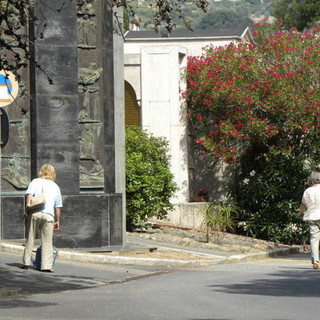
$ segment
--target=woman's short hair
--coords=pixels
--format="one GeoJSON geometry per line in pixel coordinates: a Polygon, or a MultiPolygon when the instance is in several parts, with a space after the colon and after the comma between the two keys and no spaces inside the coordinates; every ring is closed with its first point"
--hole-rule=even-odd
{"type": "Polygon", "coordinates": [[[311,173],[310,178],[309,176],[307,183],[308,181],[308,185],[313,186],[311,185],[320,184],[320,172],[315,172],[315,171],[311,173]]]}
{"type": "Polygon", "coordinates": [[[44,164],[39,171],[38,176],[41,178],[49,179],[51,180],[55,180],[56,176],[56,172],[54,167],[52,165],[48,164],[44,164]]]}

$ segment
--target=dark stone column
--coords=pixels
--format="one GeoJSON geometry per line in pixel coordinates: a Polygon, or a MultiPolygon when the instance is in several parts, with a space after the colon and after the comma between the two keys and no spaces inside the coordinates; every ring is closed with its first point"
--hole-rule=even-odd
{"type": "Polygon", "coordinates": [[[114,77],[113,16],[112,10],[105,1],[99,0],[77,2],[44,0],[36,2],[35,15],[39,19],[34,26],[35,42],[34,51],[35,63],[31,69],[33,103],[31,116],[32,120],[32,172],[34,176],[44,162],[52,163],[57,168],[57,183],[61,188],[64,204],[61,219],[61,230],[55,234],[55,245],[65,247],[101,247],[120,246],[124,243],[123,214],[123,202],[121,193],[116,194],[115,151],[115,104],[114,82],[123,82],[123,77],[114,77]],[[48,83],[46,75],[52,78],[52,84],[48,83]],[[45,73],[35,67],[39,64],[45,73]]]}
{"type": "Polygon", "coordinates": [[[52,164],[58,171],[57,182],[61,188],[63,194],[75,194],[79,192],[79,138],[78,115],[79,111],[78,102],[78,66],[76,2],[57,0],[36,1],[35,14],[37,19],[33,27],[33,31],[35,39],[33,48],[34,58],[30,66],[32,103],[31,108],[31,166],[32,178],[36,177],[39,169],[46,162],[52,164]]]}
{"type": "Polygon", "coordinates": [[[106,168],[107,168],[105,176],[105,188],[106,192],[115,192],[115,170],[114,172],[115,164],[115,126],[114,121],[115,117],[114,84],[114,68],[113,55],[114,51],[113,42],[109,40],[113,38],[113,21],[112,10],[108,6],[104,6],[104,16],[107,18],[103,20],[103,28],[105,31],[102,39],[103,47],[102,45],[103,67],[105,71],[104,76],[104,81],[105,91],[103,96],[104,112],[105,133],[104,136],[105,141],[104,150],[106,156],[105,160],[106,168]]]}
{"type": "Polygon", "coordinates": [[[4,239],[25,238],[24,224],[22,219],[25,191],[29,181],[37,176],[38,171],[44,163],[51,163],[57,170],[57,184],[60,186],[64,204],[61,217],[61,229],[54,233],[54,245],[58,247],[86,248],[123,246],[125,240],[124,191],[124,130],[122,89],[123,85],[123,71],[115,72],[115,58],[119,69],[123,68],[121,43],[114,46],[114,17],[107,1],[99,0],[76,1],[52,0],[36,1],[35,12],[37,19],[31,29],[31,37],[35,37],[30,46],[32,57],[29,68],[31,101],[30,114],[31,145],[21,142],[23,137],[28,141],[28,135],[22,134],[29,128],[18,116],[15,121],[19,135],[17,145],[19,149],[9,146],[6,156],[6,174],[2,178],[6,188],[6,194],[2,194],[2,215],[4,239]],[[115,57],[115,46],[119,52],[115,57]]]}

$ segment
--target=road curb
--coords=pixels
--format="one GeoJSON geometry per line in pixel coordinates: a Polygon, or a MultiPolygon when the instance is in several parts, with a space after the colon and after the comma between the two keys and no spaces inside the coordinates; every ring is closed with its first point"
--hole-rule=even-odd
{"type": "Polygon", "coordinates": [[[235,263],[242,262],[259,260],[265,258],[270,258],[274,257],[285,256],[293,254],[297,254],[301,251],[299,247],[286,247],[284,248],[280,248],[271,250],[268,252],[262,252],[253,254],[239,255],[233,255],[225,259],[226,260],[221,263],[235,263]]]}
{"type": "MultiPolygon", "coordinates": [[[[261,252],[250,254],[233,255],[228,257],[216,256],[212,256],[212,259],[204,260],[177,260],[169,259],[147,258],[126,257],[120,256],[110,256],[97,253],[89,253],[69,251],[65,249],[59,249],[58,259],[62,261],[68,261],[90,263],[100,263],[124,265],[151,266],[160,266],[180,268],[178,267],[203,267],[226,263],[236,263],[244,261],[257,260],[257,259],[294,254],[299,253],[299,247],[282,247],[265,252],[261,252]]],[[[23,254],[24,246],[10,243],[0,243],[0,251],[11,253],[23,254]]]]}
{"type": "MultiPolygon", "coordinates": [[[[228,257],[212,255],[212,259],[206,260],[177,260],[169,259],[147,258],[126,257],[120,256],[109,256],[97,253],[89,253],[70,251],[63,249],[59,249],[59,259],[62,261],[89,263],[95,263],[119,265],[128,265],[161,267],[181,269],[205,267],[216,265],[237,263],[258,260],[273,257],[300,253],[300,247],[282,247],[266,252],[260,252],[252,254],[246,254],[232,255],[228,257]]],[[[22,244],[6,243],[1,242],[0,245],[0,252],[3,252],[22,255],[24,248],[22,244]]],[[[127,277],[105,283],[103,284],[112,284],[125,282],[147,277],[168,272],[161,270],[159,271],[131,277],[127,277]]],[[[0,298],[23,294],[22,288],[10,287],[0,287],[0,298]]],[[[203,255],[209,257],[211,255],[205,254],[203,255]]],[[[184,248],[183,251],[187,251],[184,248]]]]}

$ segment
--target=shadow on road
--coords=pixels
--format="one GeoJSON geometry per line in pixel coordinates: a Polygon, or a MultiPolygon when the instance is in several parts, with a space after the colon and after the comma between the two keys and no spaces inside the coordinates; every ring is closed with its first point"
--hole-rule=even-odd
{"type": "Polygon", "coordinates": [[[283,270],[270,274],[264,276],[264,278],[252,280],[253,281],[222,285],[210,285],[215,291],[233,294],[260,295],[269,296],[307,297],[320,297],[320,270],[307,269],[303,267],[296,267],[292,269],[288,269],[287,267],[283,267],[283,270]]]}
{"type": "MultiPolygon", "coordinates": [[[[9,288],[20,288],[21,295],[14,297],[10,297],[10,299],[0,299],[0,307],[13,308],[18,306],[31,307],[40,307],[44,306],[40,303],[30,301],[25,295],[29,294],[61,292],[65,291],[85,289],[103,284],[104,282],[92,277],[86,277],[82,276],[80,277],[72,275],[67,275],[44,273],[32,269],[26,270],[20,269],[21,264],[15,263],[7,263],[3,266],[0,266],[0,287],[9,288]]],[[[50,301],[49,303],[44,305],[51,305],[50,301]]]]}
{"type": "Polygon", "coordinates": [[[10,299],[0,299],[0,309],[3,308],[10,308],[14,309],[18,307],[23,308],[39,308],[51,306],[56,306],[57,304],[56,303],[46,302],[40,302],[34,301],[29,298],[25,296],[17,296],[13,297],[10,297],[10,299]]]}

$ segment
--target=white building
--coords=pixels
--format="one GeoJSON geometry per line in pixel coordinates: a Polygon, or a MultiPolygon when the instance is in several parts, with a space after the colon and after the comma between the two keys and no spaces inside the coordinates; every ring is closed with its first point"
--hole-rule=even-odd
{"type": "Polygon", "coordinates": [[[252,36],[249,28],[243,29],[203,30],[176,30],[167,36],[163,36],[155,31],[130,31],[125,34],[124,53],[125,66],[124,70],[126,102],[126,124],[138,125],[157,136],[165,137],[169,142],[171,161],[171,169],[180,188],[172,202],[176,204],[177,212],[173,213],[179,216],[179,207],[194,200],[196,189],[207,188],[211,199],[219,199],[225,192],[222,185],[221,178],[222,173],[215,170],[205,170],[204,175],[199,168],[204,166],[201,160],[190,157],[192,148],[188,138],[186,118],[186,107],[181,98],[181,92],[186,88],[186,82],[183,75],[187,64],[187,56],[201,56],[204,48],[211,45],[216,47],[228,45],[231,41],[237,43],[251,40],[252,36]]]}

